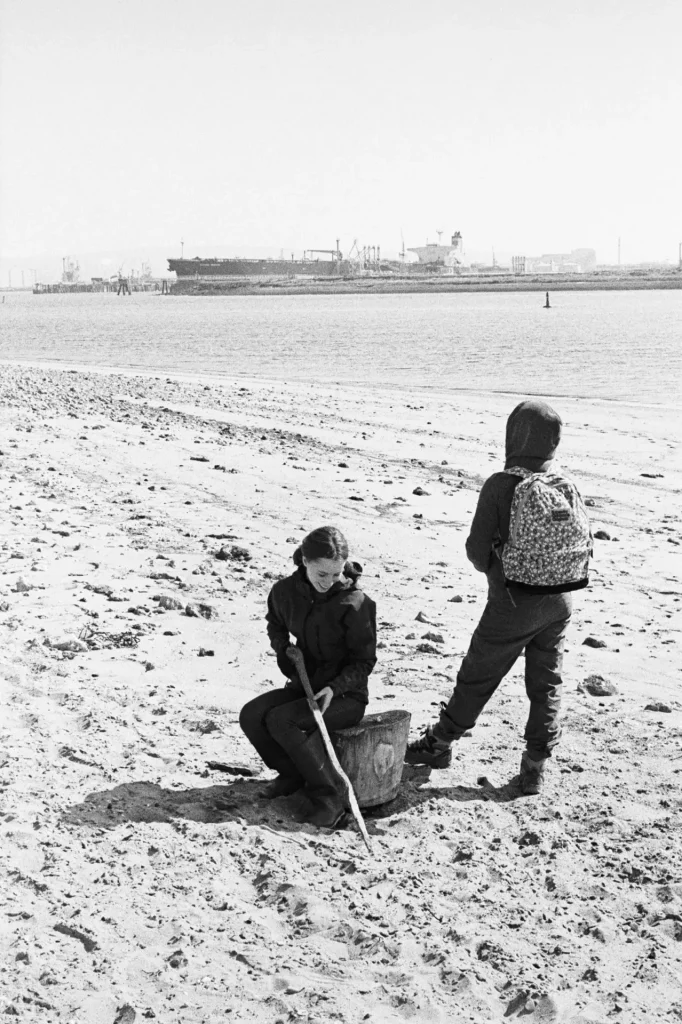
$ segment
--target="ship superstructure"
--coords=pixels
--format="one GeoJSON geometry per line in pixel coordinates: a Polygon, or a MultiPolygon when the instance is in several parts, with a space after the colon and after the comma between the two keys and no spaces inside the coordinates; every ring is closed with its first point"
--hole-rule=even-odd
{"type": "MultiPolygon", "coordinates": [[[[464,260],[462,235],[459,231],[455,231],[452,236],[450,245],[440,245],[440,237],[438,243],[428,243],[424,246],[408,248],[407,251],[416,254],[421,265],[426,269],[446,268],[452,270],[463,265],[464,260]]],[[[438,232],[439,236],[443,232],[438,232]]]]}

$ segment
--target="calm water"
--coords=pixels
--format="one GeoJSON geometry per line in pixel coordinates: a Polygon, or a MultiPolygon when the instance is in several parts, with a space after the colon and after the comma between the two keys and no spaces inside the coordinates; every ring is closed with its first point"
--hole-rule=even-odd
{"type": "Polygon", "coordinates": [[[100,365],[167,371],[372,383],[409,384],[425,387],[583,396],[674,406],[682,401],[682,291],[643,291],[635,292],[554,292],[551,311],[543,309],[544,293],[428,295],[172,297],[141,293],[126,297],[110,294],[36,296],[11,292],[0,305],[0,359],[100,365]]]}

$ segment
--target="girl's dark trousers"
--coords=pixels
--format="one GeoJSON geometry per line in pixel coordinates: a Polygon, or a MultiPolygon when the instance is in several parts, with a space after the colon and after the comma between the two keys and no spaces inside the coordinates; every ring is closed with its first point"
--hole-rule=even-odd
{"type": "MultiPolygon", "coordinates": [[[[306,698],[301,696],[300,691],[289,686],[264,693],[250,701],[241,709],[240,726],[267,766],[282,776],[303,781],[310,794],[345,791],[345,786],[329,761],[322,738],[306,698]]],[[[333,698],[323,717],[329,733],[358,724],[364,716],[366,704],[350,694],[333,698]]]]}

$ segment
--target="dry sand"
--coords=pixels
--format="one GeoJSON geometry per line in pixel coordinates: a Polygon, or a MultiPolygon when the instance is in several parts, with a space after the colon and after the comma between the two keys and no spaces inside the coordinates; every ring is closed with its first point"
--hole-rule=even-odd
{"type": "Polygon", "coordinates": [[[159,1024],[400,1021],[652,1022],[682,1020],[682,747],[679,421],[668,411],[575,400],[555,400],[566,422],[562,459],[590,501],[594,525],[612,538],[597,541],[591,590],[577,596],[565,663],[564,735],[542,797],[520,798],[515,787],[526,711],[521,664],[513,670],[445,772],[406,768],[400,796],[383,814],[367,818],[375,853],[367,855],[356,831],[322,832],[291,821],[291,798],[268,803],[257,798],[267,773],[237,727],[242,702],[281,681],[264,630],[265,600],[273,580],[290,571],[293,545],[322,522],[339,524],[365,568],[364,589],[377,601],[381,640],[368,709],[407,708],[416,731],[451,692],[459,662],[484,603],[484,581],[465,561],[464,544],[480,481],[501,464],[504,421],[517,398],[248,380],[184,379],[5,365],[1,367],[3,520],[0,630],[2,636],[0,1014],[24,1021],[123,1024],[155,1018],[159,1024]],[[581,686],[595,673],[616,685],[615,695],[594,697],[581,686]],[[211,761],[252,771],[240,776],[207,767],[211,761]],[[251,557],[215,558],[235,545],[251,557]]]}

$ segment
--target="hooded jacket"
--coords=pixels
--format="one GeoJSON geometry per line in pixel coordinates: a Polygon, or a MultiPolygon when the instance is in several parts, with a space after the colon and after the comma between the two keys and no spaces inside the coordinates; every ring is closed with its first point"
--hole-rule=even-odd
{"type": "MultiPolygon", "coordinates": [[[[496,472],[482,486],[466,546],[467,556],[476,569],[487,574],[491,591],[504,587],[504,577],[500,561],[496,553],[508,541],[510,514],[513,495],[520,478],[505,472],[496,472]]],[[[547,403],[537,400],[520,402],[507,419],[505,445],[505,469],[517,466],[536,473],[549,471],[561,437],[562,419],[547,403]]]]}
{"type": "Polygon", "coordinates": [[[318,592],[310,583],[303,565],[290,576],[277,582],[268,595],[267,632],[280,669],[290,680],[289,685],[304,691],[292,665],[285,653],[293,638],[302,652],[313,693],[329,685],[335,696],[347,695],[368,704],[368,678],[376,662],[376,605],[360,588],[357,581],[363,569],[357,562],[346,562],[344,576],[325,593],[318,592]]]}

